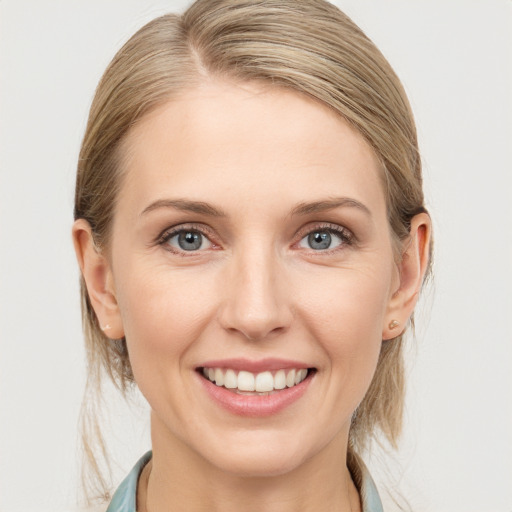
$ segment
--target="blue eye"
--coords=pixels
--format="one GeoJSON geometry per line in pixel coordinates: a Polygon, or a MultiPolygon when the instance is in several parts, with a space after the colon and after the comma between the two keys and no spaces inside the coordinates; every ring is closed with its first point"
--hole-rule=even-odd
{"type": "Polygon", "coordinates": [[[166,238],[166,243],[175,249],[189,252],[202,250],[210,248],[212,245],[208,238],[198,231],[190,230],[181,230],[174,233],[170,233],[166,238]]]}
{"type": "Polygon", "coordinates": [[[349,237],[345,235],[342,231],[331,229],[318,229],[311,232],[298,243],[300,247],[317,251],[322,251],[334,249],[346,243],[349,243],[349,237]]]}

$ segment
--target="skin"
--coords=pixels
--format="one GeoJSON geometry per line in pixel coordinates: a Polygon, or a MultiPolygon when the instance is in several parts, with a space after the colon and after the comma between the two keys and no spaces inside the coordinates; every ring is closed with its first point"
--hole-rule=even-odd
{"type": "Polygon", "coordinates": [[[223,510],[289,511],[327,510],[360,511],[359,499],[345,464],[350,418],[371,383],[383,339],[398,335],[401,328],[389,330],[393,318],[405,325],[414,307],[428,259],[430,220],[424,213],[414,218],[402,260],[396,264],[378,160],[362,136],[326,107],[295,93],[259,85],[210,81],[157,109],[133,128],[124,143],[124,174],[108,249],[100,253],[93,245],[89,226],[81,219],[74,224],[75,248],[100,325],[109,325],[108,337],[126,337],[136,382],[151,406],[153,458],[139,482],[138,510],[165,511],[171,502],[173,511],[223,510]],[[200,386],[196,369],[204,361],[236,357],[258,360],[268,356],[302,361],[317,370],[304,396],[274,416],[259,418],[238,417],[215,404],[200,386]],[[175,237],[164,241],[162,233],[176,226],[205,233],[202,249],[183,252],[175,237]],[[343,237],[331,233],[333,249],[315,250],[308,244],[308,234],[328,228],[342,229],[343,237]],[[184,210],[167,203],[178,200],[206,203],[223,214],[184,210]],[[318,207],[309,211],[299,207],[313,203],[318,207]]]}

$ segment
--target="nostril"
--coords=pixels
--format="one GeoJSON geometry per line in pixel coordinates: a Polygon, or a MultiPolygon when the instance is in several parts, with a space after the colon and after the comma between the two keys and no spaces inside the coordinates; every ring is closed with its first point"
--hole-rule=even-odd
{"type": "Polygon", "coordinates": [[[226,330],[231,333],[236,335],[237,334],[243,336],[247,341],[252,342],[259,342],[264,341],[268,339],[273,339],[278,336],[286,332],[287,327],[283,326],[273,327],[269,329],[263,328],[252,327],[247,325],[236,327],[230,327],[226,330]]]}
{"type": "Polygon", "coordinates": [[[263,340],[270,336],[274,337],[283,332],[290,326],[293,318],[291,311],[288,295],[282,292],[287,288],[280,281],[279,276],[270,275],[268,269],[275,263],[269,263],[266,267],[262,264],[244,265],[238,274],[234,276],[225,289],[225,298],[218,312],[218,319],[222,327],[231,333],[237,332],[249,341],[254,342],[263,340]]]}

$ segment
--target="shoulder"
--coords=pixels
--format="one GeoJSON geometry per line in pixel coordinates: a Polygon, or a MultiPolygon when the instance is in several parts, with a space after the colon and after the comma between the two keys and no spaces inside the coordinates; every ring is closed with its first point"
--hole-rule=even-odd
{"type": "Polygon", "coordinates": [[[347,458],[347,463],[355,485],[360,495],[362,510],[362,512],[383,512],[383,506],[375,483],[370,474],[368,469],[362,459],[356,454],[350,451],[347,458]]]}
{"type": "Polygon", "coordinates": [[[107,510],[107,512],[136,512],[136,501],[137,485],[141,472],[146,465],[151,459],[153,452],[149,451],[138,461],[130,472],[120,485],[114,494],[107,510]]]}

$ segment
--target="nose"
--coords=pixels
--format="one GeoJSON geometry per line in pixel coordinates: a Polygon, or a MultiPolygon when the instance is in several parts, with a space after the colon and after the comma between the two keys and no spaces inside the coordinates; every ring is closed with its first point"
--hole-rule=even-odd
{"type": "Polygon", "coordinates": [[[224,284],[223,299],[219,314],[219,320],[223,328],[232,333],[238,333],[246,339],[252,341],[263,340],[288,330],[293,316],[290,302],[289,291],[282,267],[279,262],[277,257],[270,249],[254,251],[247,248],[238,256],[233,258],[224,284]]]}

